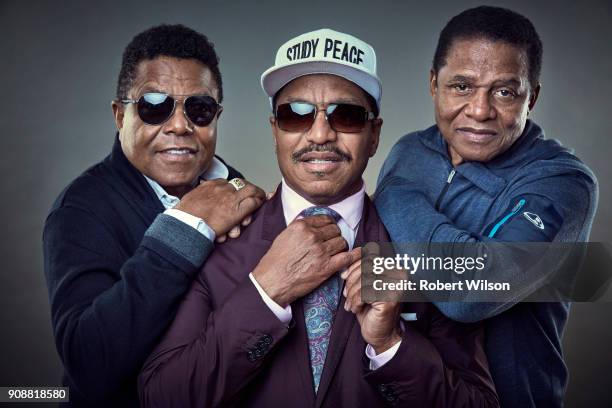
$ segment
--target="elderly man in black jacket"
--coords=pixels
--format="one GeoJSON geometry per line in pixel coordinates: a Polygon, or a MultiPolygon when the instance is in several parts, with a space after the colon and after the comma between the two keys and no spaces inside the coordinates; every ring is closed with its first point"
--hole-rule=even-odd
{"type": "Polygon", "coordinates": [[[162,25],[145,31],[135,37],[125,50],[117,88],[117,98],[112,103],[118,134],[110,155],[77,178],[57,198],[46,221],[43,237],[45,264],[56,344],[65,368],[65,382],[70,388],[71,406],[138,406],[135,375],[174,316],[180,300],[213,247],[214,241],[236,233],[239,225],[248,223],[250,214],[265,201],[265,192],[241,178],[241,174],[215,156],[217,120],[222,110],[222,82],[215,50],[205,36],[183,26],[162,25]]]}

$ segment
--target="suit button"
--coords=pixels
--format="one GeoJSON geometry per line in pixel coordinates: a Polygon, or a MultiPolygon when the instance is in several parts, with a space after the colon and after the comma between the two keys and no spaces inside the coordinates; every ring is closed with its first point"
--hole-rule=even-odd
{"type": "Polygon", "coordinates": [[[271,336],[269,335],[264,335],[262,338],[263,343],[268,346],[271,345],[273,340],[271,336]]]}
{"type": "Polygon", "coordinates": [[[378,388],[381,393],[385,394],[387,390],[386,384],[380,384],[378,388]]]}
{"type": "Polygon", "coordinates": [[[256,344],[255,342],[254,348],[255,350],[266,351],[268,346],[261,342],[257,342],[256,344]]]}
{"type": "Polygon", "coordinates": [[[256,359],[256,357],[253,351],[251,350],[250,350],[247,355],[248,355],[248,360],[252,362],[254,362],[256,359]]]}
{"type": "Polygon", "coordinates": [[[263,357],[264,353],[263,350],[259,349],[256,349],[254,353],[255,358],[259,358],[263,357]]]}

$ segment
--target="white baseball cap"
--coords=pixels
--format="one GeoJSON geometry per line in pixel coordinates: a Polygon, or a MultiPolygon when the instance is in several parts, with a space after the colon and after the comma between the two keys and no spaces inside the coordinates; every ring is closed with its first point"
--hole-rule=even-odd
{"type": "Polygon", "coordinates": [[[377,63],[375,51],[370,45],[353,36],[329,29],[320,29],[297,36],[286,42],[277,51],[274,65],[265,71],[261,77],[261,86],[271,100],[278,91],[289,82],[304,75],[324,73],[340,76],[356,84],[373,97],[379,110],[381,101],[382,91],[381,83],[377,75],[377,63]]]}

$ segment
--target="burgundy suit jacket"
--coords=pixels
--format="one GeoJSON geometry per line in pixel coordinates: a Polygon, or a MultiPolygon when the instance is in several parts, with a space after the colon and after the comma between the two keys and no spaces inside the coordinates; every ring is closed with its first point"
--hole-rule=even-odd
{"type": "MultiPolygon", "coordinates": [[[[404,406],[423,407],[472,407],[499,406],[483,347],[483,330],[481,325],[456,323],[446,318],[430,303],[404,303],[402,312],[416,313],[418,320],[406,322],[401,344],[395,356],[386,364],[374,371],[369,370],[369,361],[365,355],[366,343],[362,337],[359,324],[353,314],[344,310],[342,297],[333,324],[332,333],[318,393],[314,392],[302,303],[301,299],[291,304],[293,317],[289,325],[282,324],[264,302],[248,276],[282,230],[286,228],[279,191],[274,198],[263,205],[240,237],[218,246],[208,259],[182,303],[171,327],[146,362],[139,377],[139,393],[142,406],[149,407],[350,407],[404,406]]],[[[370,200],[366,196],[363,215],[354,246],[373,241],[388,242],[388,236],[370,200]]]]}

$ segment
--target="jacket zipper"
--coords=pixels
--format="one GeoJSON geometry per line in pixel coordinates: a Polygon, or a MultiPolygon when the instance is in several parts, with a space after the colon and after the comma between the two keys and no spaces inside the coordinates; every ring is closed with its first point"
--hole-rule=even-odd
{"type": "Polygon", "coordinates": [[[453,168],[449,174],[445,185],[437,199],[435,205],[435,210],[439,212],[440,208],[442,200],[450,186],[451,183],[457,171],[453,168]]]}

